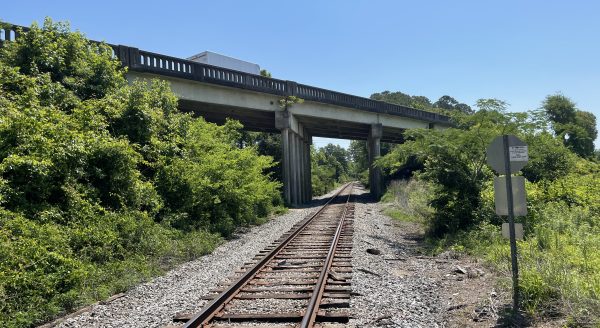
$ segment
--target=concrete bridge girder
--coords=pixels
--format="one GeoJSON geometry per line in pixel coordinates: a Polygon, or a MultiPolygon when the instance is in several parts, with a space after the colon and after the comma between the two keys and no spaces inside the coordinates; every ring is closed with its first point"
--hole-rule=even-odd
{"type": "Polygon", "coordinates": [[[205,117],[210,122],[223,123],[226,117],[231,117],[239,120],[244,124],[246,129],[254,131],[280,132],[282,136],[284,192],[284,196],[288,204],[295,206],[312,200],[310,148],[313,136],[362,140],[367,140],[369,153],[369,179],[372,193],[377,197],[381,196],[382,188],[381,174],[379,169],[373,166],[374,161],[380,156],[380,142],[402,142],[402,131],[408,128],[445,128],[444,126],[408,117],[368,111],[323,103],[308,101],[282,109],[279,105],[279,100],[282,96],[217,85],[160,75],[130,71],[127,75],[128,81],[159,79],[169,81],[172,91],[180,98],[179,107],[185,111],[190,111],[205,117]]]}
{"type": "MultiPolygon", "coordinates": [[[[129,81],[140,80],[162,79],[169,82],[174,93],[182,100],[203,105],[207,104],[229,108],[236,108],[240,110],[269,112],[273,113],[281,110],[278,102],[281,97],[275,95],[193,81],[147,73],[129,72],[127,77],[129,81]]],[[[373,112],[347,107],[308,101],[298,104],[294,104],[288,109],[289,113],[301,119],[303,117],[333,122],[343,122],[366,125],[381,123],[385,129],[431,128],[429,122],[402,116],[373,112]]],[[[437,124],[434,128],[440,128],[437,124]]]]}

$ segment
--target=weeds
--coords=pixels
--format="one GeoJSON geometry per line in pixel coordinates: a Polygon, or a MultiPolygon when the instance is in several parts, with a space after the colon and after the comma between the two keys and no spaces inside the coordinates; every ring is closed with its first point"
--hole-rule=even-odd
{"type": "MultiPolygon", "coordinates": [[[[579,177],[580,184],[592,193],[571,192],[578,197],[569,197],[571,204],[577,203],[582,205],[570,205],[562,201],[569,192],[565,190],[557,191],[556,185],[569,185],[574,177],[565,177],[563,181],[556,181],[551,186],[544,185],[552,194],[539,189],[542,185],[528,184],[530,214],[526,217],[518,220],[526,222],[526,235],[524,240],[518,242],[518,253],[520,276],[519,284],[523,310],[533,317],[565,317],[569,327],[597,327],[600,323],[600,216],[592,204],[596,204],[598,183],[596,174],[579,177]]],[[[501,237],[500,227],[494,223],[498,218],[488,218],[469,230],[444,235],[443,237],[429,236],[428,240],[430,253],[439,253],[448,248],[483,258],[498,271],[500,276],[509,278],[511,274],[510,261],[510,249],[508,241],[501,237]]],[[[431,224],[432,211],[427,205],[431,188],[425,182],[418,180],[392,182],[382,200],[386,207],[385,213],[399,220],[419,223],[427,227],[431,224]]],[[[485,198],[490,196],[489,187],[481,193],[484,195],[484,206],[493,206],[493,202],[485,198]]],[[[507,282],[506,288],[512,288],[507,282]]]]}

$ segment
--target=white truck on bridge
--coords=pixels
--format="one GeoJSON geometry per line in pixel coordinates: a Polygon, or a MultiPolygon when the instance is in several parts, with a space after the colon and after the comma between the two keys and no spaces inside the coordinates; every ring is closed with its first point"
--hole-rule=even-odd
{"type": "Polygon", "coordinates": [[[192,56],[186,59],[199,63],[211,65],[252,74],[259,75],[260,73],[260,65],[241,60],[230,57],[209,51],[205,51],[198,54],[192,56]]]}

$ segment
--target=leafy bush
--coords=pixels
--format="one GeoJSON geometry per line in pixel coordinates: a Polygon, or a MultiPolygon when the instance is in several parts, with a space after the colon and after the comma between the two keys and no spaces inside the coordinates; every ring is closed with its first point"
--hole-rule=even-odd
{"type": "Polygon", "coordinates": [[[461,129],[451,128],[444,130],[410,130],[406,132],[407,142],[398,146],[389,154],[380,159],[377,163],[390,174],[406,166],[407,162],[416,160],[423,163],[423,170],[416,174],[420,179],[431,182],[436,197],[432,199],[431,204],[436,211],[429,227],[432,234],[438,236],[468,228],[476,224],[479,220],[476,214],[481,202],[479,194],[482,188],[484,180],[492,175],[485,165],[485,147],[493,137],[496,127],[490,121],[491,114],[483,113],[471,118],[462,123],[476,126],[467,131],[461,129]]]}
{"type": "Polygon", "coordinates": [[[523,175],[528,180],[532,182],[537,182],[543,180],[551,181],[566,175],[571,172],[576,160],[576,156],[572,153],[563,145],[561,141],[553,137],[548,133],[543,133],[533,136],[529,136],[525,141],[529,146],[528,148],[530,159],[522,171],[523,175]]]}
{"type": "Polygon", "coordinates": [[[485,151],[493,137],[503,134],[517,134],[529,144],[529,163],[523,170],[526,181],[528,216],[516,219],[525,226],[525,240],[518,243],[521,278],[519,282],[524,309],[534,315],[564,315],[571,326],[594,326],[600,324],[600,255],[597,251],[600,247],[600,167],[597,163],[579,158],[566,147],[559,137],[553,137],[547,130],[548,123],[536,113],[507,113],[500,109],[504,104],[494,100],[479,100],[480,111],[470,117],[456,117],[456,127],[441,131],[421,130],[407,132],[407,141],[377,163],[392,175],[404,166],[412,155],[423,164],[414,182],[391,184],[387,198],[398,203],[390,214],[403,217],[422,217],[421,221],[428,227],[434,249],[440,250],[446,247],[462,250],[484,257],[506,276],[510,276],[510,249],[508,241],[500,237],[500,226],[504,219],[495,215],[492,173],[485,165],[485,151]],[[424,182],[433,188],[430,204],[435,209],[433,213],[423,215],[410,210],[423,196],[422,188],[407,188],[424,182]]]}
{"type": "MultiPolygon", "coordinates": [[[[207,228],[227,235],[231,233],[236,226],[256,223],[256,217],[267,215],[280,200],[277,195],[279,184],[268,180],[261,172],[273,165],[272,159],[265,156],[256,156],[254,148],[237,149],[226,139],[215,139],[214,134],[222,133],[223,128],[210,125],[199,118],[190,127],[185,138],[184,147],[185,151],[182,158],[172,159],[169,164],[162,167],[157,176],[157,188],[171,210],[188,215],[171,216],[170,224],[179,228],[207,228]],[[208,152],[212,157],[205,156],[208,152]]],[[[225,127],[233,124],[233,122],[228,122],[225,127]]]]}
{"type": "Polygon", "coordinates": [[[239,150],[235,145],[242,125],[235,122],[217,126],[178,111],[176,98],[166,83],[156,81],[127,83],[123,70],[106,45],[90,43],[80,33],[70,33],[66,24],[54,24],[48,19],[42,27],[34,26],[15,42],[7,43],[0,51],[0,325],[4,327],[20,327],[38,324],[66,311],[121,291],[180,262],[209,252],[238,226],[260,223],[277,206],[281,206],[280,185],[265,174],[273,165],[272,158],[258,155],[254,146],[239,150]]]}

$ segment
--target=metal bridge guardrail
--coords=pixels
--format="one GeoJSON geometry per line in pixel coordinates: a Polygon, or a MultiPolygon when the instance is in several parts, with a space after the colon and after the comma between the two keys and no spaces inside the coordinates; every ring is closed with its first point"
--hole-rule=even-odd
{"type": "MultiPolygon", "coordinates": [[[[306,100],[374,112],[402,116],[435,123],[451,124],[448,116],[435,113],[342,93],[297,83],[293,81],[280,80],[195,62],[188,60],[155,53],[128,46],[107,44],[112,48],[116,57],[131,71],[161,75],[207,83],[283,96],[296,96],[306,100]]],[[[0,46],[7,42],[16,40],[19,36],[20,30],[28,32],[29,28],[10,24],[0,25],[0,46]]]]}

